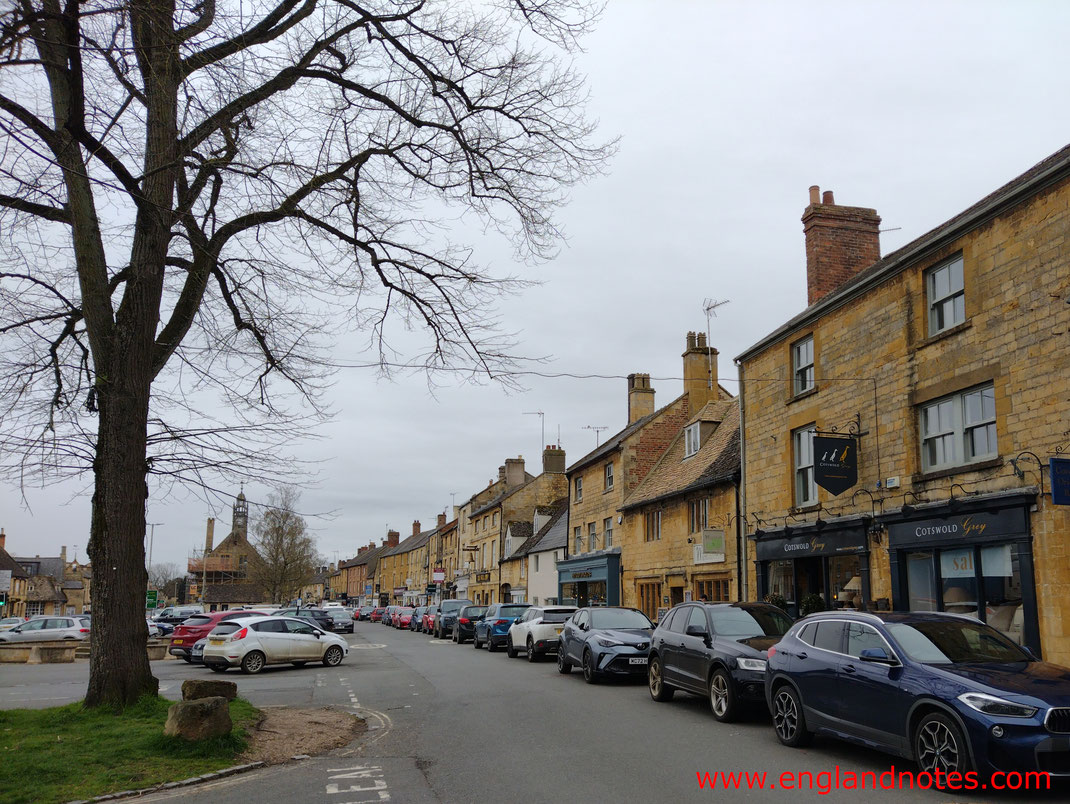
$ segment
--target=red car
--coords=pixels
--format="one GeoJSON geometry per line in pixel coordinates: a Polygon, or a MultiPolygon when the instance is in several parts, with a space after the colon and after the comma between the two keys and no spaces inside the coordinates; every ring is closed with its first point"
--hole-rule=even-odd
{"type": "Polygon", "coordinates": [[[395,614],[393,622],[394,628],[409,629],[414,612],[414,608],[408,607],[398,608],[395,614]]]}
{"type": "Polygon", "coordinates": [[[208,633],[220,623],[230,620],[259,616],[265,616],[263,612],[243,610],[209,612],[193,615],[175,628],[171,638],[169,653],[192,663],[191,652],[193,645],[199,640],[207,637],[208,633]]]}
{"type": "Polygon", "coordinates": [[[386,607],[377,607],[369,614],[369,621],[378,623],[382,621],[383,616],[386,610],[386,607]]]}
{"type": "Polygon", "coordinates": [[[438,606],[429,606],[426,611],[422,614],[418,630],[423,633],[430,634],[432,631],[434,618],[438,610],[438,606]]]}

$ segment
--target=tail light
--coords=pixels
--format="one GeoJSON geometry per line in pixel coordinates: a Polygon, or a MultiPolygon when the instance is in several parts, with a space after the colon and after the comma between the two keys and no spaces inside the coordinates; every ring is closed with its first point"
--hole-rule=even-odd
{"type": "Polygon", "coordinates": [[[459,623],[468,625],[469,623],[470,625],[470,620],[467,618],[459,618],[459,623]]]}
{"type": "Polygon", "coordinates": [[[86,628],[82,628],[78,630],[81,633],[90,633],[90,629],[86,628]]]}
{"type": "Polygon", "coordinates": [[[248,628],[246,627],[235,633],[231,636],[231,641],[238,641],[244,639],[248,634],[248,628]]]}
{"type": "Polygon", "coordinates": [[[510,621],[506,619],[500,619],[495,621],[494,625],[505,625],[509,623],[510,621]]]}

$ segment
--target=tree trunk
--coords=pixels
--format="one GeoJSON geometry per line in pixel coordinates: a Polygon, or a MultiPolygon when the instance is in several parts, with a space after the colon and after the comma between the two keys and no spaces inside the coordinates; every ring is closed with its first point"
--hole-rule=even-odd
{"type": "Polygon", "coordinates": [[[143,596],[147,587],[144,544],[147,487],[145,465],[149,382],[132,376],[129,355],[118,360],[116,382],[99,382],[99,424],[89,553],[93,570],[93,623],[90,635],[90,679],[85,702],[86,706],[127,706],[147,694],[158,695],[158,681],[152,675],[146,649],[147,631],[143,596]]]}

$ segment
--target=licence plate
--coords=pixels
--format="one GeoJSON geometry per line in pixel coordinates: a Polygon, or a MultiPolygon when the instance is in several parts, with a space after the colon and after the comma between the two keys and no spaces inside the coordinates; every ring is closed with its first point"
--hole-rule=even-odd
{"type": "Polygon", "coordinates": [[[215,645],[219,645],[223,644],[225,640],[223,639],[216,639],[214,638],[209,640],[210,644],[215,645]]]}
{"type": "Polygon", "coordinates": [[[173,642],[173,644],[183,644],[183,640],[181,639],[174,639],[173,642]]]}
{"type": "Polygon", "coordinates": [[[629,659],[629,665],[647,665],[648,661],[647,657],[634,657],[629,659]]]}

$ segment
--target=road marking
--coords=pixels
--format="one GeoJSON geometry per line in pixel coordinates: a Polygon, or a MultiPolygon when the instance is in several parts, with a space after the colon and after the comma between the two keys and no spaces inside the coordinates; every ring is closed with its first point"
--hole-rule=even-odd
{"type": "Polygon", "coordinates": [[[386,644],[373,643],[371,644],[353,644],[349,646],[351,650],[372,649],[381,649],[386,647],[386,644]]]}
{"type": "Polygon", "coordinates": [[[387,782],[383,778],[382,767],[377,765],[357,765],[352,767],[328,769],[328,780],[344,780],[358,783],[344,787],[335,781],[329,781],[326,786],[326,795],[350,794],[357,793],[360,798],[348,798],[346,802],[339,804],[363,804],[367,802],[379,802],[391,800],[387,782]]]}

